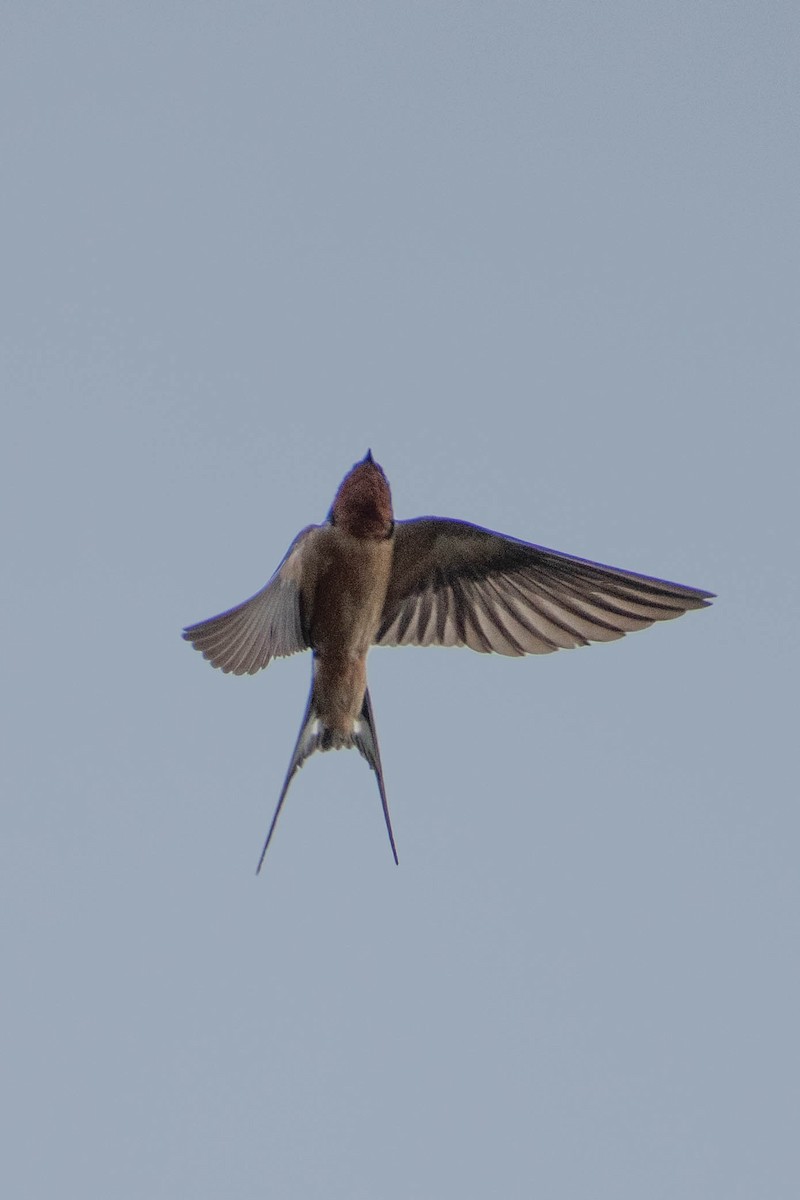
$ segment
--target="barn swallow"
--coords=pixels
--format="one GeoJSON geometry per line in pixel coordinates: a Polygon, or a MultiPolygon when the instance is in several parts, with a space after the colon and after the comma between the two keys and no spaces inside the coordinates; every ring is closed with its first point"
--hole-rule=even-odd
{"type": "Polygon", "coordinates": [[[314,751],[356,747],[375,773],[392,853],[398,863],[366,674],[366,658],[371,645],[466,646],[478,652],[522,656],[617,639],[628,633],[708,605],[713,593],[585,560],[512,538],[460,520],[432,517],[395,521],[387,476],[369,451],[342,480],[325,523],[308,526],[297,535],[269,583],[249,600],[219,615],[185,628],[183,635],[215,667],[234,674],[254,674],[274,658],[312,649],[312,684],[302,725],[257,867],[259,873],[294,774],[314,751]]]}

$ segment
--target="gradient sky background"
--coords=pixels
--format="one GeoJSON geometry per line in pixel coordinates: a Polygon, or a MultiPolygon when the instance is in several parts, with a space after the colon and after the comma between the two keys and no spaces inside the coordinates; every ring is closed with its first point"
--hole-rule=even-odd
{"type": "Polygon", "coordinates": [[[2,461],[4,664],[0,898],[2,909],[0,1191],[15,1198],[429,1200],[448,1197],[781,1200],[800,1195],[797,702],[798,312],[797,4],[793,3],[231,3],[2,6],[2,461]],[[253,679],[222,677],[179,639],[180,628],[246,598],[266,581],[299,527],[324,518],[340,477],[370,445],[392,481],[397,516],[457,515],[544,545],[718,591],[716,606],[610,645],[518,661],[447,650],[377,650],[369,671],[401,867],[392,865],[374,779],[357,754],[317,755],[296,778],[261,878],[253,872],[304,709],[310,659],[279,661],[253,679]]]}

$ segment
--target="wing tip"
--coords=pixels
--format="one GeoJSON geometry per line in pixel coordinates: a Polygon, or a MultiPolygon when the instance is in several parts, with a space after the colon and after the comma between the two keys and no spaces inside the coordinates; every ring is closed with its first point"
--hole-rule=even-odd
{"type": "Polygon", "coordinates": [[[693,589],[693,596],[684,598],[690,601],[687,608],[683,611],[689,611],[693,609],[700,609],[712,606],[713,601],[717,599],[717,594],[712,592],[700,589],[693,589]]]}

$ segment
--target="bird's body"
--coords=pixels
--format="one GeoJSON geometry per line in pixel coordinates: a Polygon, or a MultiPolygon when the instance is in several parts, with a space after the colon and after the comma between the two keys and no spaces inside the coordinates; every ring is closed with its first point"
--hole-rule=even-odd
{"type": "Polygon", "coordinates": [[[313,680],[306,713],[259,864],[259,870],[293,775],[313,751],[356,746],[376,773],[391,848],[397,862],[366,675],[366,657],[372,644],[463,645],[478,651],[516,655],[540,653],[619,638],[626,633],[707,605],[712,593],[579,559],[501,535],[461,521],[429,517],[395,523],[387,479],[370,452],[342,480],[325,524],[307,527],[298,535],[270,582],[248,601],[220,615],[187,628],[183,635],[215,666],[234,674],[255,673],[275,657],[313,649],[313,680]]]}
{"type": "Polygon", "coordinates": [[[345,745],[352,731],[353,721],[359,716],[366,687],[366,657],[379,628],[391,569],[393,544],[389,536],[380,540],[359,538],[334,526],[314,530],[306,552],[314,578],[308,597],[308,611],[313,614],[309,628],[309,641],[314,650],[314,685],[320,719],[345,745]]]}

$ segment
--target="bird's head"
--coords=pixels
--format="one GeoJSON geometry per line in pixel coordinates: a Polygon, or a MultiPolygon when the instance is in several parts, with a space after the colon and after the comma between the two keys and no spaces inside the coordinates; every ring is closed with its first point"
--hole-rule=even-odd
{"type": "Polygon", "coordinates": [[[369,450],[364,458],[353,466],[340,485],[334,499],[329,518],[334,525],[356,537],[372,539],[382,539],[391,536],[394,524],[390,488],[384,472],[369,450]]]}

